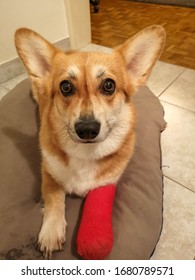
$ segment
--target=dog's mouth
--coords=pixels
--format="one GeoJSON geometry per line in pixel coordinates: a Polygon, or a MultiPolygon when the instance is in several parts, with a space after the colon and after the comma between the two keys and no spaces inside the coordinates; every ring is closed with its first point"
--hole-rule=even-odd
{"type": "Polygon", "coordinates": [[[96,144],[101,142],[104,140],[97,139],[91,140],[87,139],[83,140],[84,139],[78,139],[80,138],[74,136],[70,138],[74,141],[74,142],[80,144],[78,143],[83,144],[96,144]]]}
{"type": "Polygon", "coordinates": [[[84,141],[80,141],[80,143],[87,144],[93,144],[98,142],[96,141],[91,141],[88,140],[84,141]]]}
{"type": "Polygon", "coordinates": [[[98,142],[85,141],[87,142],[79,142],[85,145],[88,144],[93,145],[91,144],[96,144],[98,142]]]}

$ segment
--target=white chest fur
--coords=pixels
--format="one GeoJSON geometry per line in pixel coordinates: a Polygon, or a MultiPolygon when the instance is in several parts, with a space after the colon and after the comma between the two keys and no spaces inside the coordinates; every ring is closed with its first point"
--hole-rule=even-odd
{"type": "Polygon", "coordinates": [[[55,180],[64,187],[66,193],[74,193],[80,196],[84,196],[89,190],[99,186],[107,182],[99,182],[95,179],[97,170],[97,165],[96,167],[95,161],[84,160],[72,158],[69,160],[69,164],[66,166],[63,162],[59,160],[57,156],[53,155],[46,150],[42,150],[42,154],[47,164],[48,171],[55,180]]]}

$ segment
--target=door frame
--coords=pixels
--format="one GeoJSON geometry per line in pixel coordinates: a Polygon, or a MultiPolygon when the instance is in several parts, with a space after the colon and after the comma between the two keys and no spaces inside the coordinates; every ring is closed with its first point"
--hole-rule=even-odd
{"type": "Polygon", "coordinates": [[[64,0],[66,14],[67,20],[68,29],[70,40],[70,44],[72,49],[78,49],[83,47],[91,43],[91,28],[90,9],[90,5],[89,0],[64,0]]]}

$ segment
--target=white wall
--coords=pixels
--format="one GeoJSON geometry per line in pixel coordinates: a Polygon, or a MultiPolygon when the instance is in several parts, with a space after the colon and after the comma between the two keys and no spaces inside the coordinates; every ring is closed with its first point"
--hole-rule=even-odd
{"type": "Polygon", "coordinates": [[[67,20],[64,0],[0,0],[0,64],[2,64],[13,59],[17,57],[14,45],[14,36],[15,30],[21,27],[27,27],[32,29],[36,31],[51,42],[55,42],[67,38],[69,35],[67,24],[67,20]]]}

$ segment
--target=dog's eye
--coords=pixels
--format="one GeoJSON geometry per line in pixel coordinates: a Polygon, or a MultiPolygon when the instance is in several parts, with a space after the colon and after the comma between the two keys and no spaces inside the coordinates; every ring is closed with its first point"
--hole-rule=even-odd
{"type": "Polygon", "coordinates": [[[101,86],[101,92],[105,94],[108,94],[109,95],[114,93],[115,89],[115,84],[114,80],[113,80],[109,78],[105,80],[104,80],[101,86]]]}
{"type": "Polygon", "coordinates": [[[74,87],[70,81],[66,80],[65,80],[61,82],[60,85],[60,89],[63,96],[67,97],[73,95],[75,90],[74,87]]]}

